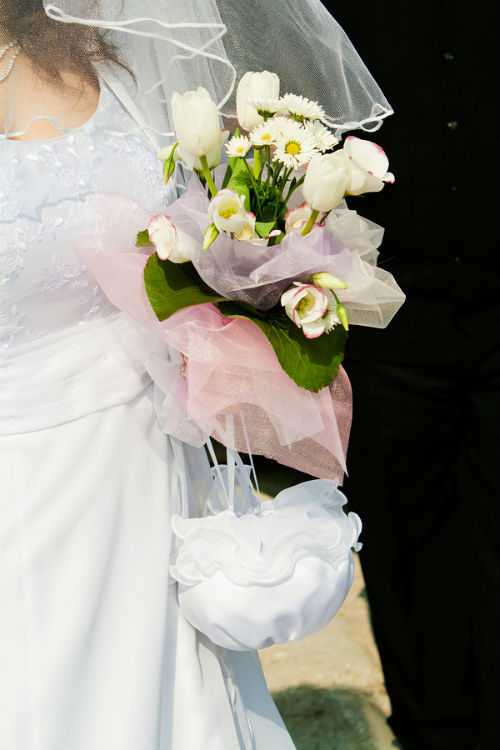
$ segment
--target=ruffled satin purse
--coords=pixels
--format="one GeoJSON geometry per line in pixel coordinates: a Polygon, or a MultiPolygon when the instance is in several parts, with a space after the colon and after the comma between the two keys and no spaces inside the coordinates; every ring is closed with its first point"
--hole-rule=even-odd
{"type": "MultiPolygon", "coordinates": [[[[217,645],[237,651],[263,648],[275,644],[298,640],[321,629],[335,616],[345,599],[353,579],[354,567],[352,550],[359,550],[358,538],[361,528],[360,518],[354,513],[345,514],[343,509],[346,499],[331,480],[312,480],[284,490],[273,500],[259,502],[252,491],[248,467],[239,467],[239,484],[234,491],[221,493],[219,482],[209,499],[210,514],[201,518],[173,517],[173,529],[177,542],[177,555],[170,574],[178,582],[178,596],[181,612],[188,621],[217,645]],[[226,507],[218,512],[223,503],[226,507]]],[[[233,484],[230,468],[216,467],[226,490],[233,484]]]]}

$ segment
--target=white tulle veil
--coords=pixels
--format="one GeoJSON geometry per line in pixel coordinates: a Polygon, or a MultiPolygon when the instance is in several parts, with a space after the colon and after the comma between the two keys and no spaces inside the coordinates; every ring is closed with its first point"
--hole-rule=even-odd
{"type": "MultiPolygon", "coordinates": [[[[321,102],[326,112],[326,122],[339,133],[358,128],[368,131],[376,130],[392,109],[346,35],[319,0],[42,0],[47,16],[61,23],[76,23],[98,28],[116,44],[121,58],[134,73],[135,81],[125,70],[104,64],[98,72],[133,115],[138,124],[158,146],[170,142],[173,134],[170,100],[173,91],[184,92],[203,85],[229,119],[235,113],[235,85],[243,73],[249,70],[271,70],[281,77],[281,93],[292,92],[321,102]]],[[[2,85],[16,85],[15,74],[2,85]]],[[[40,112],[38,116],[54,117],[50,112],[40,112]]],[[[64,122],[56,122],[57,128],[66,129],[64,122]]],[[[11,137],[7,127],[4,136],[11,137]]]]}

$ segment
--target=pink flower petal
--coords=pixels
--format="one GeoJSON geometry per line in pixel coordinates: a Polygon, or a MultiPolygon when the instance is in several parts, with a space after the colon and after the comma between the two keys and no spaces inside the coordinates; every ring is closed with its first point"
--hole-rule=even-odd
{"type": "Polygon", "coordinates": [[[301,327],[306,338],[311,339],[317,338],[323,334],[325,329],[325,324],[323,320],[319,320],[301,327]]]}

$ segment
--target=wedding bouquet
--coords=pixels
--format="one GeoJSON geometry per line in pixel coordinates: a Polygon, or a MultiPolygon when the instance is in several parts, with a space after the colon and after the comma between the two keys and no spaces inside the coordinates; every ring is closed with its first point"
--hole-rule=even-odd
{"type": "MultiPolygon", "coordinates": [[[[350,135],[341,148],[335,135],[323,124],[324,112],[319,104],[291,93],[279,96],[279,77],[267,71],[245,73],[237,88],[237,112],[239,127],[228,141],[228,131],[221,129],[216,105],[204,89],[173,95],[172,106],[177,141],[160,152],[166,182],[170,179],[179,160],[194,173],[186,191],[169,209],[168,215],[152,217],[147,229],[138,234],[137,245],[156,248],[146,264],[144,276],[147,295],[159,320],[165,320],[184,308],[210,303],[226,318],[243,318],[252,322],[269,341],[282,369],[300,387],[316,392],[332,383],[342,362],[350,315],[373,294],[373,285],[359,277],[360,262],[339,231],[339,217],[348,212],[343,198],[381,190],[386,182],[394,182],[385,153],[377,144],[350,135]],[[219,166],[224,146],[229,159],[225,168],[219,166]]],[[[369,231],[368,225],[358,217],[358,234],[369,231]]]]}
{"type": "MultiPolygon", "coordinates": [[[[164,431],[192,445],[202,446],[209,436],[239,452],[261,454],[314,476],[342,482],[352,409],[350,383],[341,365],[349,324],[385,327],[405,299],[392,276],[375,265],[383,230],[348,207],[343,198],[381,190],[386,182],[393,182],[385,152],[374,143],[350,135],[342,145],[324,123],[321,105],[294,94],[279,95],[279,80],[276,74],[247,72],[236,89],[239,126],[232,137],[221,127],[217,107],[204,89],[173,95],[172,105],[177,141],[160,152],[166,182],[173,176],[178,161],[192,173],[186,189],[160,216],[141,216],[138,227],[149,225],[137,235],[138,252],[111,251],[117,233],[100,241],[107,250],[83,258],[112,303],[140,325],[139,347],[148,348],[146,329],[152,334],[152,350],[142,358],[158,389],[156,400],[160,422],[164,431]],[[220,163],[224,147],[228,155],[227,163],[220,163]]],[[[107,218],[119,210],[101,207],[107,218]]]]}

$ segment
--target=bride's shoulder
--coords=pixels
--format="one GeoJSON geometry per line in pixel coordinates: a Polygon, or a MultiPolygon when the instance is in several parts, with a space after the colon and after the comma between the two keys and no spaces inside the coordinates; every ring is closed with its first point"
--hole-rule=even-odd
{"type": "Polygon", "coordinates": [[[3,86],[0,91],[0,122],[3,132],[20,133],[14,138],[20,140],[35,141],[55,138],[61,135],[61,128],[74,128],[80,126],[90,119],[98,107],[99,99],[99,90],[95,85],[71,72],[62,72],[58,83],[54,82],[36,72],[30,62],[20,54],[16,60],[14,75],[8,86],[3,86]],[[43,115],[42,119],[35,120],[28,126],[32,118],[43,115]]]}

